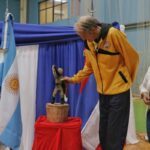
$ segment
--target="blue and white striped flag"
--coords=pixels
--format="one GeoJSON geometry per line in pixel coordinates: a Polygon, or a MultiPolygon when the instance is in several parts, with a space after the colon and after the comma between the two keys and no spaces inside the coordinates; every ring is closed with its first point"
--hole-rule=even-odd
{"type": "Polygon", "coordinates": [[[16,49],[14,33],[13,28],[13,18],[12,14],[8,13],[7,12],[3,29],[1,47],[1,52],[4,55],[3,66],[1,74],[2,78],[1,96],[0,105],[0,142],[14,150],[18,150],[20,145],[21,139],[22,129],[21,116],[20,111],[19,90],[18,70],[16,56],[16,49]]]}

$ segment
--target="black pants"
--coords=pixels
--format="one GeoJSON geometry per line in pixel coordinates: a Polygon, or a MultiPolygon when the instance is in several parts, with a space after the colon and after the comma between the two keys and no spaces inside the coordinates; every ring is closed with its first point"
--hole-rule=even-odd
{"type": "Polygon", "coordinates": [[[150,108],[148,108],[147,113],[146,123],[147,131],[148,140],[150,143],[150,108]]]}
{"type": "Polygon", "coordinates": [[[130,90],[127,91],[119,94],[111,95],[104,95],[100,94],[99,96],[100,100],[100,126],[99,131],[100,143],[102,147],[103,150],[122,150],[125,143],[128,126],[129,115],[130,105],[130,90]]]}

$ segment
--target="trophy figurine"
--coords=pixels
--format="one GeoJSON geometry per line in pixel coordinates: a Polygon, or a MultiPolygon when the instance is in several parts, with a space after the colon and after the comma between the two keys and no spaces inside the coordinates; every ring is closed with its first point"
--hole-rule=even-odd
{"type": "Polygon", "coordinates": [[[53,122],[63,122],[67,120],[68,116],[69,105],[66,103],[67,99],[66,94],[66,85],[65,81],[60,80],[63,78],[63,69],[61,68],[57,68],[54,64],[52,67],[52,71],[55,81],[55,86],[53,91],[52,96],[50,103],[47,103],[46,106],[47,117],[48,121],[53,122]],[[60,103],[56,103],[56,94],[59,93],[60,95],[60,103]]]}
{"type": "Polygon", "coordinates": [[[62,68],[58,68],[54,65],[53,64],[52,69],[53,74],[55,81],[55,87],[52,94],[52,98],[51,103],[54,104],[55,103],[56,95],[59,91],[60,94],[61,102],[61,104],[64,104],[66,99],[66,86],[65,82],[61,80],[63,77],[63,69],[62,68]]]}

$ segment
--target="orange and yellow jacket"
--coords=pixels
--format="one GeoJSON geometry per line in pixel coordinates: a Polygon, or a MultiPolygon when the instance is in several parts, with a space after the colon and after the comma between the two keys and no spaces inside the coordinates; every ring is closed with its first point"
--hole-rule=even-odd
{"type": "Polygon", "coordinates": [[[130,88],[132,84],[135,79],[138,66],[139,62],[139,56],[135,49],[131,46],[127,39],[125,34],[119,30],[113,27],[109,27],[107,30],[105,26],[102,26],[101,37],[97,43],[95,41],[91,42],[87,42],[87,47],[84,51],[84,53],[86,61],[84,66],[82,70],[81,70],[71,78],[72,83],[77,83],[81,82],[84,78],[88,77],[90,74],[94,73],[97,85],[97,91],[102,94],[107,95],[117,94],[126,91],[130,88]]]}

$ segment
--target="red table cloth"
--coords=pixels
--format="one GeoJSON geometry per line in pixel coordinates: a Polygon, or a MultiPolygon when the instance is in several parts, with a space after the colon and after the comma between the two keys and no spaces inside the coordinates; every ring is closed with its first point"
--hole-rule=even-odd
{"type": "Polygon", "coordinates": [[[35,134],[34,141],[33,145],[32,150],[82,150],[81,133],[81,119],[77,117],[72,117],[68,118],[68,120],[62,123],[55,123],[49,122],[46,118],[46,116],[40,116],[37,120],[35,124],[35,134]]]}

